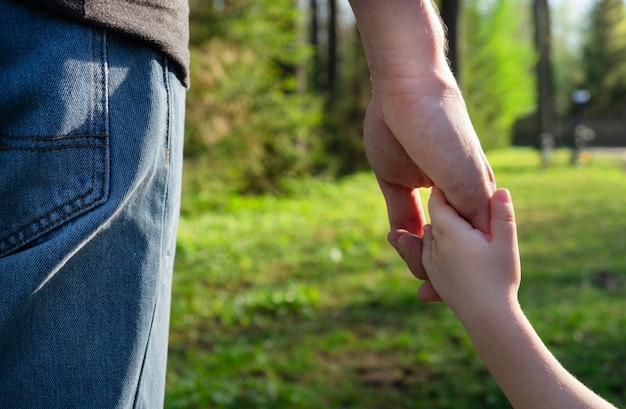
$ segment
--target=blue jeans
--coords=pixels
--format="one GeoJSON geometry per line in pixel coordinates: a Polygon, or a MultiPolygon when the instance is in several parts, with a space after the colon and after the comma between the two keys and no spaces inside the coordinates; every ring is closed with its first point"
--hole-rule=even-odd
{"type": "Polygon", "coordinates": [[[100,29],[89,28],[6,1],[0,0],[0,235],[0,408],[160,408],[163,404],[172,270],[179,208],[185,88],[169,68],[167,58],[142,45],[100,29]]]}

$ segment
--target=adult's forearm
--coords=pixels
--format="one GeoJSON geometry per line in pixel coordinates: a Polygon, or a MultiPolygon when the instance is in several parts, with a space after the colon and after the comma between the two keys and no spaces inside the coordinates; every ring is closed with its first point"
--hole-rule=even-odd
{"type": "Polygon", "coordinates": [[[374,87],[380,81],[389,79],[414,78],[440,71],[448,73],[450,71],[445,56],[445,35],[438,13],[430,0],[350,0],[357,22],[367,58],[374,87]]]}
{"type": "Polygon", "coordinates": [[[369,161],[378,177],[388,202],[392,229],[408,229],[415,233],[419,231],[406,225],[422,218],[415,215],[406,223],[394,223],[398,219],[408,219],[402,215],[409,210],[389,186],[406,188],[405,197],[410,189],[428,186],[433,183],[443,190],[449,202],[478,229],[488,232],[488,203],[495,186],[494,176],[481,148],[468,114],[459,88],[446,60],[444,30],[437,11],[430,0],[350,0],[358,23],[371,75],[373,95],[365,121],[364,142],[369,161]]]}

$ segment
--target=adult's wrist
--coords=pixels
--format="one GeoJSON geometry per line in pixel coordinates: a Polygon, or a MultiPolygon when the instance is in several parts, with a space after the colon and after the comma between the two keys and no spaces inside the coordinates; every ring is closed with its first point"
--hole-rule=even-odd
{"type": "Polygon", "coordinates": [[[438,14],[430,1],[400,0],[351,0],[350,2],[357,20],[371,75],[373,81],[388,78],[402,78],[414,76],[421,76],[435,70],[448,69],[445,53],[445,34],[438,14]]]}

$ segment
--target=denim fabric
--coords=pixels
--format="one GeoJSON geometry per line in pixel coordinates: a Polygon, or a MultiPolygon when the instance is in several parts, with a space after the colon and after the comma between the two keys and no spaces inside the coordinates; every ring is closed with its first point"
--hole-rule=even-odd
{"type": "Polygon", "coordinates": [[[0,0],[0,193],[0,408],[160,408],[163,404],[172,269],[179,209],[185,88],[168,68],[168,60],[150,49],[100,30],[71,23],[5,0],[0,0]]]}

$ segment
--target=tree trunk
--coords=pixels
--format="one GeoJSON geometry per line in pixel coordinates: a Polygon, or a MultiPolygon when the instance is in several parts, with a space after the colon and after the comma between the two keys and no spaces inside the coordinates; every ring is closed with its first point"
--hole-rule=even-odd
{"type": "Polygon", "coordinates": [[[458,22],[461,0],[442,0],[441,5],[441,17],[447,29],[448,50],[447,54],[451,69],[456,77],[457,81],[459,81],[459,68],[458,45],[458,22]]]}
{"type": "Polygon", "coordinates": [[[337,33],[337,0],[328,0],[328,51],[327,74],[327,89],[331,97],[335,94],[336,90],[337,74],[337,40],[338,42],[337,33]]]}
{"type": "Polygon", "coordinates": [[[312,61],[310,75],[311,90],[319,91],[320,87],[320,66],[319,43],[319,23],[318,0],[310,0],[309,7],[309,41],[312,51],[312,61]]]}
{"type": "Polygon", "coordinates": [[[548,4],[547,0],[534,0],[535,45],[539,54],[539,59],[536,68],[537,75],[538,101],[537,105],[540,127],[538,138],[545,134],[554,135],[554,109],[553,78],[551,62],[551,47],[550,20],[548,4]]]}

